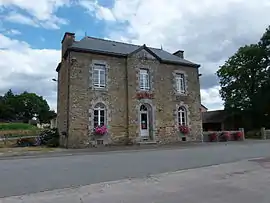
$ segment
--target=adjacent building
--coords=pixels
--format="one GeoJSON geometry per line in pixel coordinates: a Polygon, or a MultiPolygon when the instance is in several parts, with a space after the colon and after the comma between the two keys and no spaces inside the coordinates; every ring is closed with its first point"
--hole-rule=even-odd
{"type": "Polygon", "coordinates": [[[199,65],[184,59],[184,51],[177,51],[172,54],[162,49],[152,48],[145,45],[140,46],[136,45],[89,37],[85,37],[79,41],[75,41],[75,34],[66,32],[62,41],[62,59],[57,68],[58,76],[58,110],[57,125],[61,135],[61,144],[72,148],[87,147],[93,136],[94,127],[105,125],[108,129],[108,133],[103,136],[94,137],[98,144],[132,142],[130,143],[149,142],[158,142],[165,143],[185,140],[189,141],[201,139],[202,128],[199,74],[198,70],[199,65]],[[191,130],[184,140],[179,134],[179,125],[188,126],[191,130]]]}

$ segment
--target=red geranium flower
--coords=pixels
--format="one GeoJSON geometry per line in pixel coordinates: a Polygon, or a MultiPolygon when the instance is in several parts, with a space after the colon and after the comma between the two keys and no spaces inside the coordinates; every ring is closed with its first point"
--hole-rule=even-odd
{"type": "Polygon", "coordinates": [[[188,134],[190,130],[189,129],[187,126],[181,125],[179,127],[180,132],[184,134],[188,134]]]}

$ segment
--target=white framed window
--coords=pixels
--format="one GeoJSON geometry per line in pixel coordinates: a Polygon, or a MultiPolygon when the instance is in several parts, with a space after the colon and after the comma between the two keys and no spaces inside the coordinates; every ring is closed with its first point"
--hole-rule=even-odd
{"type": "Polygon", "coordinates": [[[94,87],[99,88],[105,88],[106,86],[106,65],[104,64],[96,64],[98,63],[94,64],[93,75],[93,83],[94,87]]]}
{"type": "Polygon", "coordinates": [[[140,89],[143,90],[148,90],[150,89],[150,85],[149,82],[150,84],[149,77],[149,71],[145,69],[140,69],[140,74],[139,78],[140,82],[140,89]]]}
{"type": "Polygon", "coordinates": [[[182,125],[187,126],[187,111],[185,107],[182,106],[178,108],[178,125],[180,126],[182,125]]]}
{"type": "Polygon", "coordinates": [[[94,127],[100,126],[104,126],[106,122],[106,109],[104,104],[100,103],[99,103],[95,105],[94,110],[94,127]]]}
{"type": "Polygon", "coordinates": [[[182,94],[186,93],[185,80],[185,75],[183,73],[179,73],[177,74],[176,75],[175,80],[176,84],[176,88],[177,92],[182,94]]]}

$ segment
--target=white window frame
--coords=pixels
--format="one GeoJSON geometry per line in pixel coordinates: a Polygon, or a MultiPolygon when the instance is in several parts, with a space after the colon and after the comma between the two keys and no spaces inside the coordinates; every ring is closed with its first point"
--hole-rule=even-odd
{"type": "Polygon", "coordinates": [[[143,90],[150,90],[150,79],[149,70],[145,69],[140,69],[139,80],[140,89],[143,90]]]}
{"type": "Polygon", "coordinates": [[[183,73],[177,73],[175,77],[176,87],[176,91],[181,94],[185,94],[186,92],[185,76],[183,73]]]}
{"type": "Polygon", "coordinates": [[[96,104],[94,108],[94,112],[92,113],[94,113],[93,117],[94,121],[94,127],[96,127],[95,124],[95,119],[96,116],[95,113],[96,110],[98,114],[97,115],[98,121],[97,126],[100,126],[101,124],[101,116],[102,118],[101,113],[102,110],[104,114],[103,113],[104,117],[104,125],[106,125],[106,119],[107,121],[106,116],[106,108],[104,104],[103,103],[100,103],[96,104]]]}
{"type": "Polygon", "coordinates": [[[104,64],[96,63],[94,64],[93,73],[93,84],[94,88],[106,88],[106,65],[104,64]],[[102,74],[104,74],[104,81],[102,81],[102,74]],[[96,74],[97,71],[97,76],[96,74]],[[97,78],[97,82],[96,80],[97,78]]]}
{"type": "Polygon", "coordinates": [[[178,117],[178,125],[180,126],[182,125],[187,126],[187,110],[184,106],[180,106],[178,109],[178,115],[177,113],[178,117]]]}

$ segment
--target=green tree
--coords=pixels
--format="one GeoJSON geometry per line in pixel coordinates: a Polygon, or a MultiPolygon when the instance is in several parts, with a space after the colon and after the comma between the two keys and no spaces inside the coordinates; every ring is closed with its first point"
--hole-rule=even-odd
{"type": "Polygon", "coordinates": [[[18,113],[23,117],[23,120],[27,121],[33,118],[36,113],[41,122],[45,122],[48,121],[48,115],[47,115],[50,110],[49,106],[46,100],[41,96],[39,96],[34,93],[23,92],[22,94],[18,95],[16,99],[17,105],[16,111],[17,115],[18,116],[19,116],[18,113]]]}
{"type": "Polygon", "coordinates": [[[14,110],[14,106],[13,104],[15,96],[11,90],[8,90],[5,94],[5,95],[1,97],[0,102],[0,119],[9,120],[13,120],[15,119],[14,110]]]}
{"type": "Polygon", "coordinates": [[[21,120],[25,122],[27,122],[34,117],[35,114],[37,114],[39,119],[42,123],[47,122],[57,114],[53,111],[51,111],[47,102],[42,96],[38,96],[37,94],[33,93],[24,92],[20,94],[16,95],[13,94],[11,90],[10,90],[1,98],[0,103],[0,119],[7,120],[21,120]]]}
{"type": "Polygon", "coordinates": [[[269,66],[270,68],[270,25],[266,30],[266,31],[261,38],[259,42],[260,47],[264,50],[264,64],[267,68],[268,66],[268,71],[270,71],[269,66]]]}
{"type": "Polygon", "coordinates": [[[260,47],[263,49],[264,53],[263,59],[264,67],[266,68],[267,74],[267,78],[258,97],[258,101],[261,101],[260,104],[264,110],[263,112],[265,117],[264,118],[266,127],[270,127],[270,84],[270,25],[266,30],[266,31],[261,38],[259,42],[260,47]]]}
{"type": "Polygon", "coordinates": [[[265,69],[262,65],[263,54],[261,48],[257,45],[253,44],[251,45],[242,47],[238,50],[236,54],[229,58],[225,63],[217,72],[217,74],[220,80],[221,90],[221,96],[225,102],[225,108],[235,110],[242,110],[253,109],[254,107],[253,100],[254,102],[254,97],[262,85],[264,81],[266,76],[265,69]]]}
{"type": "Polygon", "coordinates": [[[221,66],[217,72],[220,82],[221,87],[220,94],[225,103],[225,109],[234,113],[240,113],[245,116],[245,119],[250,119],[252,127],[259,127],[263,124],[268,111],[270,95],[269,89],[270,85],[269,73],[270,45],[270,26],[261,38],[259,43],[244,46],[239,48],[237,52],[226,61],[224,65],[221,66]]]}

